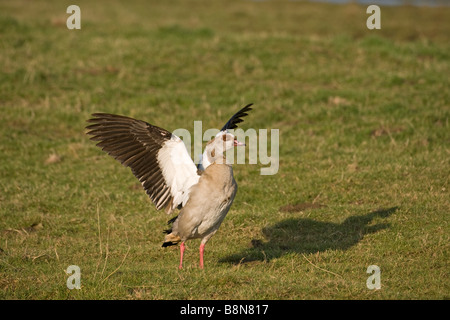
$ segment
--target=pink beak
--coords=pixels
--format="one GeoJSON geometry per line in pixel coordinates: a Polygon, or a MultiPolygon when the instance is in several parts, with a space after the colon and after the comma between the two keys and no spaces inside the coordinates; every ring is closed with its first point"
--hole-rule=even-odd
{"type": "Polygon", "coordinates": [[[239,142],[239,141],[235,139],[234,141],[234,145],[235,147],[238,146],[245,146],[245,143],[239,142]]]}

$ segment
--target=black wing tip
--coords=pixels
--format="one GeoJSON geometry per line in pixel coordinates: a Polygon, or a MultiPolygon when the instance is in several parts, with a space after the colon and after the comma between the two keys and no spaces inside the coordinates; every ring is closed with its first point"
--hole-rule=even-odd
{"type": "Polygon", "coordinates": [[[252,110],[254,109],[250,107],[253,106],[253,103],[249,103],[232,116],[221,130],[222,131],[224,131],[230,129],[234,129],[238,127],[237,124],[243,122],[244,120],[240,118],[247,116],[248,114],[247,112],[252,110]]]}
{"type": "Polygon", "coordinates": [[[249,103],[251,104],[248,104],[236,113],[235,116],[240,116],[240,117],[248,115],[246,112],[248,112],[254,109],[252,108],[253,104],[254,103],[249,103]]]}

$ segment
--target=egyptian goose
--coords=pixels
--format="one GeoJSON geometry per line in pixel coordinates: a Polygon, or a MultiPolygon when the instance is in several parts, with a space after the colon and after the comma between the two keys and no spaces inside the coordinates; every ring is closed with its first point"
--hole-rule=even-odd
{"type": "Polygon", "coordinates": [[[98,141],[97,146],[122,163],[125,167],[130,167],[133,174],[138,178],[147,194],[155,205],[157,210],[165,208],[167,214],[171,213],[177,208],[181,210],[178,215],[168,221],[173,227],[166,231],[163,247],[180,244],[180,261],[179,268],[182,268],[184,250],[186,240],[200,238],[200,268],[204,267],[203,257],[205,244],[215,234],[230,208],[237,191],[237,185],[233,175],[232,166],[225,161],[225,151],[237,146],[246,146],[227,130],[237,128],[237,126],[252,108],[250,103],[231,117],[221,130],[206,146],[200,162],[197,168],[190,157],[182,140],[178,137],[166,130],[143,121],[123,116],[104,113],[92,113],[93,118],[87,121],[92,124],[86,127],[88,135],[92,135],[91,140],[98,141]]]}

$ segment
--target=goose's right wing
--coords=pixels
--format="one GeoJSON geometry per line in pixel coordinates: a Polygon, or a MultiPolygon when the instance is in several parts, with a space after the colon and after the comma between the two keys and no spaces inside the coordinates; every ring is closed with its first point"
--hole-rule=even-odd
{"type": "Polygon", "coordinates": [[[168,214],[179,205],[184,205],[189,198],[190,187],[198,183],[199,177],[196,167],[189,155],[182,140],[168,131],[143,121],[123,116],[104,113],[95,113],[92,119],[88,120],[91,124],[85,128],[89,130],[87,134],[92,135],[91,140],[100,142],[96,145],[126,166],[130,167],[133,174],[138,178],[146,192],[155,205],[157,210],[165,208],[168,214]]]}

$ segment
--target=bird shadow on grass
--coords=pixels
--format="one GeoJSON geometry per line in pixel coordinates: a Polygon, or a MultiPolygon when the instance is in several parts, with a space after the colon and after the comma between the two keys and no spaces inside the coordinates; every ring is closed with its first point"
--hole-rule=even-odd
{"type": "Polygon", "coordinates": [[[293,253],[305,254],[314,253],[330,250],[346,250],[353,246],[363,239],[366,234],[374,233],[389,227],[389,223],[380,223],[371,225],[372,220],[377,217],[382,218],[387,218],[396,211],[399,207],[391,207],[393,208],[381,209],[362,215],[351,216],[341,223],[337,223],[317,221],[307,218],[290,218],[279,222],[272,226],[266,227],[261,230],[266,240],[253,239],[249,248],[237,253],[227,256],[219,261],[223,263],[240,264],[256,261],[268,261],[286,254],[293,253]]]}

